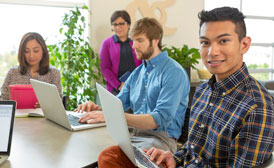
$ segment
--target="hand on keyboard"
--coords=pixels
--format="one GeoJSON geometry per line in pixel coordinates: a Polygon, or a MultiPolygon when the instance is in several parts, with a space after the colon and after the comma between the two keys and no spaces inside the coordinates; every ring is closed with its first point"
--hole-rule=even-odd
{"type": "Polygon", "coordinates": [[[92,124],[96,123],[100,123],[105,122],[103,112],[101,111],[91,111],[93,112],[88,112],[82,116],[79,120],[79,122],[84,123],[92,124]]]}
{"type": "Polygon", "coordinates": [[[164,165],[168,167],[173,167],[175,168],[176,164],[172,154],[170,151],[166,151],[158,149],[154,147],[153,147],[148,150],[144,150],[145,153],[146,151],[146,155],[149,155],[151,161],[155,161],[157,165],[164,165]]]}
{"type": "Polygon", "coordinates": [[[133,144],[134,154],[136,159],[137,159],[139,163],[148,168],[160,168],[157,165],[150,160],[149,156],[146,155],[140,148],[136,147],[133,144]]]}
{"type": "Polygon", "coordinates": [[[71,125],[76,126],[85,124],[87,123],[79,123],[79,117],[69,114],[68,113],[68,118],[71,124],[71,125]]]}

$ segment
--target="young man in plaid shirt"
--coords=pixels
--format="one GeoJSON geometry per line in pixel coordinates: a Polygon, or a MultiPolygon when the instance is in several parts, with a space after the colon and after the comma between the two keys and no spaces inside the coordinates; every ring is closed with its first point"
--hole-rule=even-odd
{"type": "Polygon", "coordinates": [[[246,37],[246,29],[243,14],[235,8],[225,7],[214,9],[210,11],[203,11],[199,14],[200,22],[200,50],[203,62],[207,68],[213,75],[211,79],[206,83],[201,84],[196,90],[192,104],[191,114],[189,124],[189,135],[188,140],[180,150],[173,155],[169,152],[162,151],[152,147],[147,153],[151,155],[151,159],[165,164],[169,167],[189,167],[252,167],[260,165],[270,157],[274,149],[274,114],[273,99],[265,88],[255,79],[249,75],[247,68],[243,60],[243,55],[248,51],[251,41],[250,37],[246,37]]]}

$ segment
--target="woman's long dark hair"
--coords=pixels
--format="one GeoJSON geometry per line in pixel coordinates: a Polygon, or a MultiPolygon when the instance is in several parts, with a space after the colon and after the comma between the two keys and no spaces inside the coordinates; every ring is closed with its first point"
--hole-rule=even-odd
{"type": "Polygon", "coordinates": [[[40,62],[38,71],[40,75],[44,75],[44,74],[48,73],[49,69],[49,55],[47,47],[43,38],[41,35],[35,32],[29,32],[24,35],[21,40],[18,53],[18,60],[20,68],[20,72],[22,75],[26,73],[29,66],[26,60],[25,55],[25,50],[27,42],[34,39],[35,40],[41,45],[43,52],[42,60],[40,62]]]}

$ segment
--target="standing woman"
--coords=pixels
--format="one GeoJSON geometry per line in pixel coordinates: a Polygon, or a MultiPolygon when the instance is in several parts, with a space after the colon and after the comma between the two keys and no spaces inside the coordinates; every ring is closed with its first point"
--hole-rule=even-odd
{"type": "Polygon", "coordinates": [[[124,82],[119,80],[120,77],[124,75],[127,71],[131,72],[138,66],[142,63],[140,60],[137,60],[135,52],[132,48],[133,42],[128,36],[129,30],[131,23],[130,17],[126,10],[121,10],[119,11],[115,11],[112,15],[110,20],[112,26],[112,30],[115,34],[108,38],[103,41],[100,52],[100,57],[101,61],[100,66],[102,73],[106,81],[107,90],[115,94],[119,93],[123,86],[124,82]]]}
{"type": "MultiPolygon", "coordinates": [[[[29,32],[22,37],[19,48],[18,54],[18,58],[19,66],[13,67],[9,70],[7,74],[4,82],[1,89],[1,98],[4,100],[9,100],[9,85],[18,84],[30,84],[30,78],[42,81],[56,85],[58,89],[60,96],[62,96],[62,91],[60,79],[60,72],[56,68],[49,66],[49,54],[45,42],[43,38],[40,34],[33,32],[29,32]]],[[[38,101],[35,107],[39,106],[38,101]]]]}

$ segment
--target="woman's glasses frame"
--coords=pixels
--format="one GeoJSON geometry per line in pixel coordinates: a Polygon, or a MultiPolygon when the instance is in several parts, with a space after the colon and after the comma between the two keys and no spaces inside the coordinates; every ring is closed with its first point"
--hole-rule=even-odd
{"type": "Polygon", "coordinates": [[[121,27],[127,25],[127,22],[121,22],[119,23],[112,23],[113,28],[114,27],[119,27],[117,26],[121,27]]]}

